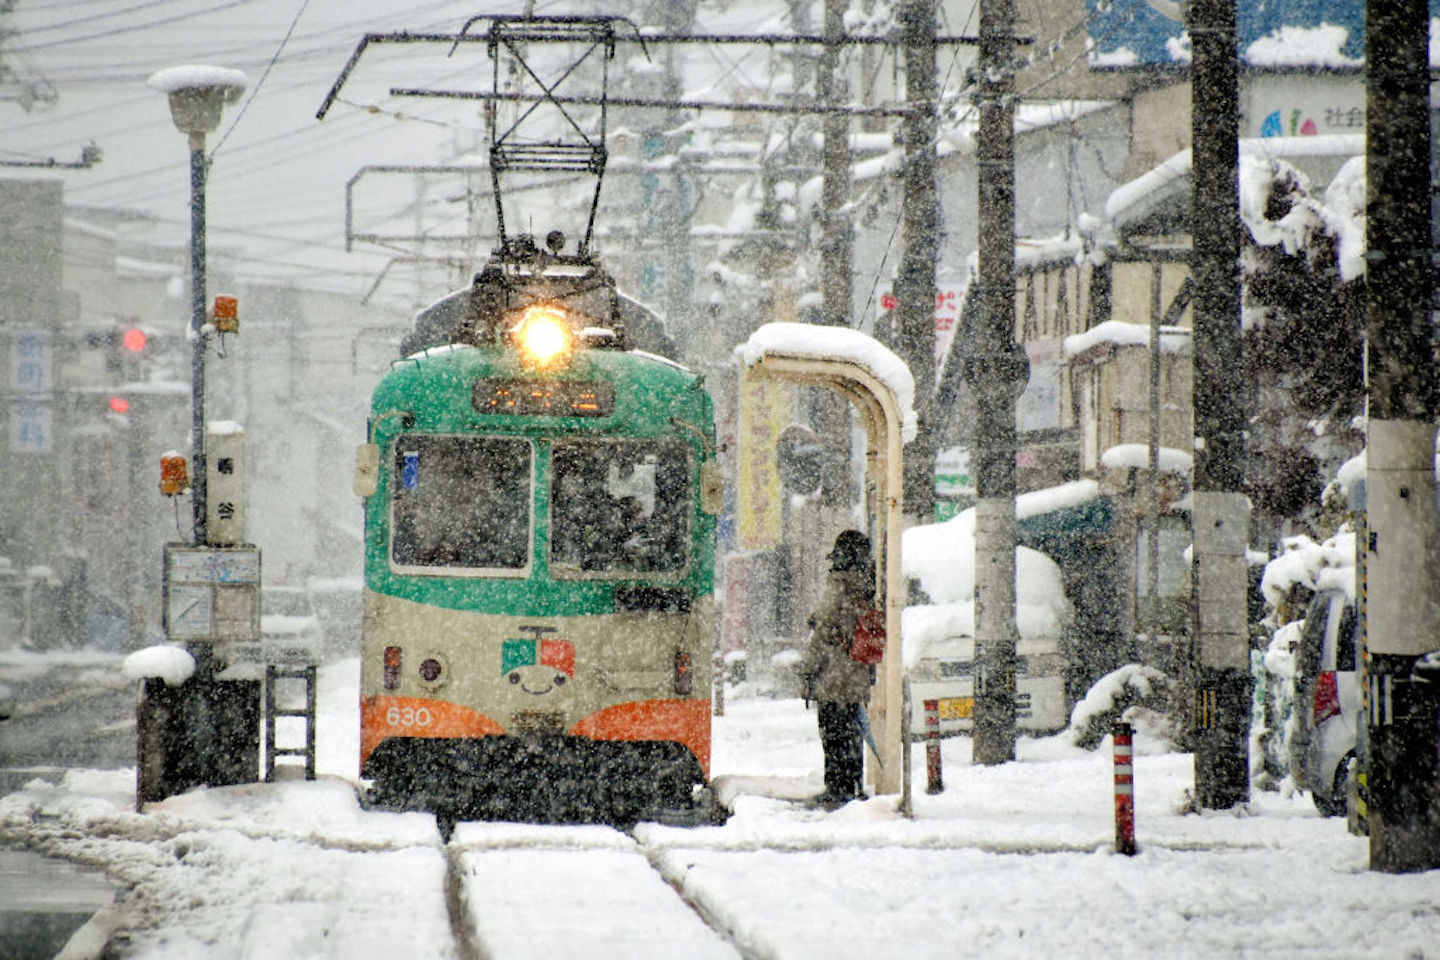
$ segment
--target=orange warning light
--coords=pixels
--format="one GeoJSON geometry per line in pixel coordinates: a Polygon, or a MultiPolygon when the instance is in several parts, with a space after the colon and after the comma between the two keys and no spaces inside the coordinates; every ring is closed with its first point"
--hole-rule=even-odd
{"type": "Polygon", "coordinates": [[[217,295],[214,300],[212,316],[216,331],[220,333],[237,333],[239,328],[238,315],[238,300],[235,296],[223,295],[217,295]]]}
{"type": "Polygon", "coordinates": [[[162,455],[160,463],[160,492],[165,496],[175,496],[184,492],[190,485],[188,474],[187,462],[184,457],[177,455],[162,455]]]}

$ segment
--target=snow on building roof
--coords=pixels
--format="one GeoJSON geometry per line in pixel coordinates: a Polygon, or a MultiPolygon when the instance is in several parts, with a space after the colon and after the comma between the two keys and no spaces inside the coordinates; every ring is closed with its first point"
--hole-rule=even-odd
{"type": "Polygon", "coordinates": [[[1291,68],[1358,69],[1364,66],[1364,58],[1348,56],[1343,51],[1350,33],[1347,27],[1332,23],[1323,23],[1313,26],[1284,25],[1247,45],[1241,54],[1243,61],[1252,67],[1270,69],[1291,68]]]}
{"type": "Polygon", "coordinates": [[[745,343],[736,348],[735,353],[748,368],[769,354],[824,360],[848,360],[860,364],[894,392],[902,418],[901,431],[904,442],[913,441],[917,432],[917,420],[914,405],[915,388],[912,374],[904,362],[881,343],[860,331],[848,328],[788,322],[777,322],[764,325],[755,331],[745,343]]]}
{"type": "MultiPolygon", "coordinates": [[[[1238,0],[1236,14],[1236,37],[1240,60],[1250,68],[1264,70],[1359,70],[1364,65],[1365,33],[1364,3],[1356,0],[1238,0]]],[[[1132,68],[1179,67],[1191,62],[1190,40],[1181,3],[1164,0],[1087,0],[1086,51],[1091,68],[1132,68]]],[[[1440,5],[1431,0],[1430,65],[1440,63],[1435,15],[1440,11],[1440,5]]]]}
{"type": "MultiPolygon", "coordinates": [[[[1064,348],[1067,358],[1075,358],[1101,347],[1109,348],[1129,346],[1142,346],[1148,348],[1150,340],[1150,328],[1148,324],[1138,324],[1115,320],[1107,320],[1079,334],[1067,336],[1064,341],[1064,348]]],[[[1192,350],[1192,337],[1189,327],[1161,326],[1159,344],[1162,353],[1186,354],[1192,350]]]]}
{"type": "Polygon", "coordinates": [[[116,231],[90,222],[72,217],[67,216],[63,218],[64,231],[77,233],[112,241],[119,241],[119,235],[116,231]]]}
{"type": "Polygon", "coordinates": [[[114,259],[117,274],[123,277],[138,278],[159,278],[180,277],[183,269],[178,265],[161,262],[144,260],[132,257],[118,256],[114,259]]]}
{"type": "Polygon", "coordinates": [[[1016,497],[1016,519],[1020,520],[1078,506],[1092,502],[1099,498],[1099,483],[1092,479],[1081,479],[1042,489],[1020,494],[1016,497]]]}
{"type": "MultiPolygon", "coordinates": [[[[1188,148],[1173,155],[1151,170],[1117,188],[1109,196],[1105,205],[1105,218],[1118,226],[1142,220],[1162,204],[1178,196],[1183,196],[1187,205],[1190,189],[1188,181],[1192,168],[1192,151],[1188,148]]],[[[1296,137],[1242,138],[1239,142],[1239,153],[1275,159],[1322,156],[1344,157],[1361,155],[1365,152],[1364,136],[1359,134],[1334,134],[1296,137]]]]}
{"type": "MultiPolygon", "coordinates": [[[[1012,128],[1017,136],[1069,122],[1113,106],[1116,101],[1104,100],[1060,100],[1021,103],[1016,106],[1012,128]]],[[[936,142],[936,156],[942,158],[953,154],[970,155],[974,153],[979,120],[977,110],[966,109],[953,119],[942,123],[936,142]]],[[[898,146],[852,165],[852,180],[858,183],[897,173],[904,167],[904,147],[898,146]]],[[[817,175],[807,180],[800,188],[798,207],[805,212],[813,211],[820,203],[823,176],[817,175]]],[[[885,145],[890,134],[865,135],[865,139],[852,138],[852,149],[877,149],[885,145]]]]}
{"type": "MultiPolygon", "coordinates": [[[[1149,469],[1149,445],[1132,443],[1113,446],[1105,450],[1100,457],[1101,465],[1108,469],[1149,469]]],[[[1159,457],[1159,469],[1163,472],[1173,473],[1183,476],[1188,475],[1193,467],[1193,455],[1185,451],[1174,448],[1160,447],[1158,451],[1159,457]]]]}

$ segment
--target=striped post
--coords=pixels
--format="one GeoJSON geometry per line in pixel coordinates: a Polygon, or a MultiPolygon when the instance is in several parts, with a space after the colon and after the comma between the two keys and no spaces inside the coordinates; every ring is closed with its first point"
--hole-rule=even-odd
{"type": "Polygon", "coordinates": [[[1132,727],[1126,723],[1117,723],[1113,729],[1113,753],[1115,814],[1116,826],[1116,852],[1126,855],[1136,854],[1133,785],[1132,745],[1132,727]]]}
{"type": "Polygon", "coordinates": [[[943,790],[940,747],[940,732],[938,699],[927,699],[923,701],[925,724],[927,780],[927,794],[940,794],[943,790]]]}

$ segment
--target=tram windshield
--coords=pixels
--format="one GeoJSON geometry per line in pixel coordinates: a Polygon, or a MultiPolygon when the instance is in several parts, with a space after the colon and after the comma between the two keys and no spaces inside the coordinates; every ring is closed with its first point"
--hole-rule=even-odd
{"type": "Polygon", "coordinates": [[[513,438],[471,437],[409,434],[397,440],[392,485],[392,562],[399,567],[439,567],[453,574],[463,571],[520,571],[528,566],[531,537],[531,506],[532,448],[529,440],[513,438]]]}
{"type": "Polygon", "coordinates": [[[678,441],[587,440],[557,443],[552,454],[551,476],[552,492],[550,519],[552,568],[558,575],[588,576],[672,573],[685,569],[688,558],[688,521],[690,501],[688,448],[678,441]]]}

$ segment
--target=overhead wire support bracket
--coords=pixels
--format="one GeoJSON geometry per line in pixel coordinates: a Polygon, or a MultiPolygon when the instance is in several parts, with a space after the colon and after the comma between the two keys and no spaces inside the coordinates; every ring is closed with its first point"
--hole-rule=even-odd
{"type": "MultiPolygon", "coordinates": [[[[668,43],[699,43],[773,46],[796,45],[824,46],[829,45],[901,46],[899,35],[846,35],[836,38],[812,34],[675,34],[638,32],[632,37],[617,35],[613,38],[615,43],[663,44],[668,43]]],[[[341,90],[366,50],[372,45],[423,43],[449,44],[452,54],[461,43],[491,43],[487,34],[410,33],[367,33],[356,47],[316,114],[317,119],[323,119],[338,98],[341,90]]],[[[979,45],[980,37],[968,35],[940,35],[933,41],[938,45],[979,45]]],[[[1014,36],[1010,40],[1018,46],[1034,44],[1034,37],[1014,36]]],[[[553,21],[569,18],[547,18],[553,21]]]]}
{"type": "MultiPolygon", "coordinates": [[[[714,110],[746,112],[801,114],[835,114],[858,117],[906,117],[913,112],[912,108],[902,105],[868,107],[811,103],[756,103],[705,101],[657,98],[613,98],[603,98],[604,103],[617,108],[640,108],[714,110]]],[[[474,100],[505,102],[533,102],[548,99],[536,94],[524,94],[398,87],[389,89],[390,96],[399,97],[474,100]]],[[[572,105],[601,105],[602,97],[557,97],[557,102],[572,105]]]]}

